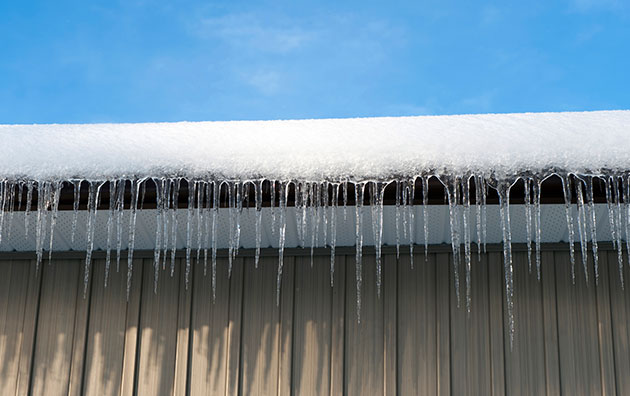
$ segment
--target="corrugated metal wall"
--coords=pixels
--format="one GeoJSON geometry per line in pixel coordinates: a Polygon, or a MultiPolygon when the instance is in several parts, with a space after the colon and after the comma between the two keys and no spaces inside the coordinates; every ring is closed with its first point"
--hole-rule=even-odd
{"type": "Polygon", "coordinates": [[[276,305],[276,258],[263,258],[260,269],[254,269],[253,257],[235,259],[231,280],[227,280],[227,259],[219,260],[217,296],[213,304],[210,277],[203,277],[203,266],[195,266],[192,286],[186,291],[181,260],[173,279],[163,273],[154,295],[152,259],[136,259],[134,266],[134,286],[128,303],[125,297],[127,271],[111,272],[108,288],[103,288],[104,261],[95,260],[87,297],[83,298],[83,260],[56,260],[36,278],[32,260],[0,260],[0,395],[189,395],[337,395],[343,393],[357,395],[495,395],[512,394],[535,395],[630,395],[630,290],[620,288],[615,251],[601,251],[599,285],[587,284],[579,267],[576,285],[572,285],[568,255],[565,251],[544,251],[542,283],[528,271],[525,252],[515,253],[516,278],[515,291],[516,335],[511,350],[503,294],[502,255],[491,251],[472,267],[472,311],[467,315],[464,298],[459,309],[452,285],[452,267],[449,253],[431,253],[426,264],[423,255],[416,256],[414,270],[407,255],[397,263],[395,255],[384,256],[382,296],[376,296],[374,256],[365,256],[362,321],[356,320],[354,255],[338,256],[334,287],[330,288],[329,257],[317,255],[312,266],[309,257],[286,257],[280,306],[276,305]]]}

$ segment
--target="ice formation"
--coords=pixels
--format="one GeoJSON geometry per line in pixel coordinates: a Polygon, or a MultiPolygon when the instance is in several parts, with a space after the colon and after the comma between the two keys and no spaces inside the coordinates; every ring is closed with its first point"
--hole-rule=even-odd
{"type": "Polygon", "coordinates": [[[529,266],[540,278],[541,210],[541,182],[553,175],[561,178],[564,192],[572,275],[576,277],[576,236],[587,277],[585,256],[590,242],[595,265],[595,283],[598,279],[597,230],[593,189],[598,183],[605,187],[613,243],[618,252],[620,276],[623,268],[623,249],[630,251],[630,111],[603,111],[599,112],[477,115],[289,121],[70,125],[0,125],[4,153],[0,158],[0,238],[10,226],[14,211],[25,209],[25,233],[35,233],[38,267],[46,250],[51,253],[61,189],[74,188],[72,237],[73,241],[81,202],[87,202],[85,280],[87,287],[98,210],[107,212],[106,281],[115,252],[116,269],[120,266],[122,246],[127,246],[128,288],[131,281],[137,214],[146,203],[147,186],[155,193],[156,222],[154,252],[155,282],[168,261],[172,277],[177,247],[178,211],[185,211],[185,277],[188,284],[192,260],[203,261],[205,271],[210,265],[213,293],[216,286],[217,233],[227,233],[230,267],[240,248],[242,211],[255,211],[256,267],[260,260],[263,205],[272,206],[271,232],[279,248],[277,288],[279,302],[288,208],[294,206],[299,245],[306,248],[330,247],[331,285],[334,278],[338,223],[355,221],[357,304],[360,312],[364,223],[370,221],[376,254],[377,288],[380,296],[385,194],[386,189],[394,190],[396,249],[407,244],[413,259],[416,224],[414,205],[421,205],[425,258],[429,241],[428,212],[429,181],[439,180],[444,185],[448,205],[455,293],[460,303],[460,266],[464,265],[465,307],[470,310],[470,276],[474,249],[480,254],[487,243],[487,216],[487,196],[493,189],[498,194],[503,246],[506,301],[511,335],[514,331],[513,302],[512,225],[510,221],[510,191],[516,183],[524,183],[524,204],[529,266]],[[228,229],[218,229],[217,219],[220,206],[230,211],[228,229]],[[355,216],[349,220],[348,206],[353,197],[355,216]],[[181,192],[186,191],[187,202],[180,203],[181,192]],[[82,188],[89,196],[81,201],[82,188]],[[129,229],[123,242],[123,228],[129,229]],[[574,228],[574,205],[577,223],[574,228]]]}

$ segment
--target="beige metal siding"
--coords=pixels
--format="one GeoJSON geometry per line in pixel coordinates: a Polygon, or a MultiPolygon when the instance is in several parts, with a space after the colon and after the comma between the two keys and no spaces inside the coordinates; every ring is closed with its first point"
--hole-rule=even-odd
{"type": "MultiPolygon", "coordinates": [[[[257,270],[251,257],[236,258],[229,281],[227,258],[219,258],[216,300],[212,295],[210,269],[204,278],[203,263],[193,265],[191,281],[186,289],[184,260],[178,259],[174,278],[161,271],[156,295],[154,291],[152,259],[135,259],[131,296],[126,300],[126,271],[110,270],[108,287],[104,287],[104,260],[94,260],[87,296],[83,296],[83,260],[59,259],[43,264],[37,277],[33,261],[14,259],[0,261],[0,395],[337,395],[342,393],[352,395],[630,395],[630,290],[621,288],[615,251],[601,251],[599,284],[595,286],[592,259],[588,286],[578,265],[576,284],[572,284],[568,253],[561,251],[543,251],[542,282],[529,272],[525,252],[514,253],[516,334],[510,347],[504,293],[502,253],[494,251],[473,260],[471,312],[467,313],[463,269],[460,275],[462,286],[459,304],[454,291],[451,254],[443,252],[416,255],[412,270],[409,255],[384,255],[382,293],[377,295],[374,256],[364,256],[361,321],[357,321],[354,255],[338,255],[332,289],[329,257],[286,256],[280,304],[276,304],[276,257],[263,257],[257,270]]],[[[624,266],[626,282],[630,282],[630,270],[624,266]]]]}

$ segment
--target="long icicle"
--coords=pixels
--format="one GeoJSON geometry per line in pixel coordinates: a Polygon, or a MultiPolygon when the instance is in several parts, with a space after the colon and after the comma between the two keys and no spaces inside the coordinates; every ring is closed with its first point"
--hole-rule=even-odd
{"type": "Polygon", "coordinates": [[[289,188],[289,182],[280,182],[280,188],[279,211],[280,212],[279,227],[279,254],[277,275],[276,296],[276,302],[278,307],[280,305],[281,291],[281,286],[284,262],[284,248],[285,244],[286,222],[287,199],[289,188]]]}
{"type": "Polygon", "coordinates": [[[127,301],[129,301],[133,268],[133,256],[135,245],[135,236],[137,215],[138,199],[141,184],[143,184],[143,180],[133,180],[131,184],[131,191],[130,216],[128,238],[129,238],[128,247],[127,270],[127,301]]]}
{"type": "Polygon", "coordinates": [[[336,222],[338,205],[340,184],[334,183],[333,186],[332,204],[331,219],[330,223],[331,225],[331,246],[330,269],[330,282],[332,288],[334,285],[335,259],[335,253],[337,234],[337,227],[336,222]]]}
{"type": "Polygon", "coordinates": [[[530,191],[531,191],[531,181],[532,181],[530,177],[526,177],[523,179],[524,183],[524,204],[525,214],[526,228],[526,232],[528,259],[528,270],[531,275],[532,269],[532,211],[530,191]]]}
{"type": "Polygon", "coordinates": [[[458,183],[456,177],[448,176],[443,178],[443,182],[447,193],[449,209],[449,218],[451,233],[451,242],[453,258],[453,271],[457,306],[459,309],[460,303],[459,270],[460,264],[460,233],[458,217],[458,201],[459,203],[458,183]]]}
{"type": "Polygon", "coordinates": [[[355,274],[356,288],[357,320],[360,324],[361,318],[361,297],[362,275],[362,261],[363,239],[363,204],[365,183],[355,183],[354,187],[355,189],[355,250],[356,248],[355,257],[355,274]]]}
{"type": "Polygon", "coordinates": [[[423,203],[423,224],[424,244],[424,248],[425,262],[428,262],[428,254],[429,236],[428,215],[429,193],[429,176],[423,176],[422,179],[423,203]]]}
{"type": "Polygon", "coordinates": [[[470,211],[470,176],[464,176],[461,180],[462,191],[463,213],[462,220],[463,218],[463,226],[465,259],[466,269],[465,279],[466,285],[466,310],[469,315],[471,311],[471,279],[472,265],[471,242],[469,223],[470,211]]]}
{"type": "Polygon", "coordinates": [[[570,176],[565,174],[561,176],[562,183],[563,187],[565,204],[565,211],[568,233],[569,250],[570,256],[571,269],[571,273],[572,283],[575,284],[575,260],[574,243],[575,245],[574,228],[571,205],[572,203],[572,196],[570,180],[570,176]]]}
{"type": "Polygon", "coordinates": [[[586,190],[586,196],[590,221],[590,228],[591,242],[593,258],[594,268],[595,284],[598,285],[599,281],[599,271],[598,250],[597,233],[596,216],[594,203],[593,184],[593,177],[589,176],[587,179],[586,190]]]}
{"type": "Polygon", "coordinates": [[[535,226],[535,235],[536,257],[536,262],[537,278],[539,282],[541,279],[541,235],[542,231],[541,230],[541,181],[537,177],[533,177],[532,181],[533,193],[534,204],[535,226]]]}
{"type": "Polygon", "coordinates": [[[505,180],[498,182],[497,189],[499,199],[501,218],[503,241],[504,267],[505,288],[506,294],[506,301],[508,317],[508,327],[510,342],[510,346],[512,349],[515,331],[514,308],[513,298],[514,294],[514,278],[512,259],[511,233],[510,220],[509,204],[511,183],[505,180]]]}
{"type": "Polygon", "coordinates": [[[587,223],[586,208],[584,202],[583,190],[582,185],[582,180],[576,177],[576,187],[578,211],[578,228],[580,239],[580,248],[584,274],[587,285],[588,283],[588,256],[587,254],[588,250],[587,223]]]}
{"type": "Polygon", "coordinates": [[[87,247],[84,271],[84,288],[83,293],[84,299],[87,295],[87,292],[89,281],[90,272],[94,242],[94,235],[96,224],[98,207],[100,200],[100,191],[105,182],[89,182],[88,209],[87,232],[87,247]]]}

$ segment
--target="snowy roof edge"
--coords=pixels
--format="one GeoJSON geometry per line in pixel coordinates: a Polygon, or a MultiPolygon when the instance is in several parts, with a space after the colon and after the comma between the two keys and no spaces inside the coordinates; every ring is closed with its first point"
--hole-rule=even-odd
{"type": "Polygon", "coordinates": [[[268,179],[289,180],[381,180],[412,176],[477,173],[507,175],[568,172],[592,174],[630,170],[630,110],[584,112],[492,114],[269,121],[233,121],[113,124],[0,125],[0,137],[4,144],[4,155],[0,157],[0,179],[41,180],[77,179],[100,180],[119,178],[172,177],[209,178],[236,180],[268,179]]]}

